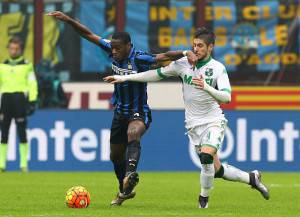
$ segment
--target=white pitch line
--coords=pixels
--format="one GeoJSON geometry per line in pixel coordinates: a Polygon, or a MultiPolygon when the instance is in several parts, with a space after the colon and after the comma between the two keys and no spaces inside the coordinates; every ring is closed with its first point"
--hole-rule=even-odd
{"type": "Polygon", "coordinates": [[[275,188],[300,188],[300,184],[296,183],[298,184],[279,184],[273,183],[271,184],[266,184],[270,187],[275,188]]]}

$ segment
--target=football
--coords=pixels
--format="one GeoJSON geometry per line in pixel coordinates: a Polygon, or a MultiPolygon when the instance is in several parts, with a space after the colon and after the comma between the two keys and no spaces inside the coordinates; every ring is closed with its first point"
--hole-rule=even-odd
{"type": "Polygon", "coordinates": [[[90,195],[88,191],[85,187],[81,186],[75,186],[71,188],[66,192],[66,205],[70,208],[86,208],[89,206],[90,202],[90,195]]]}

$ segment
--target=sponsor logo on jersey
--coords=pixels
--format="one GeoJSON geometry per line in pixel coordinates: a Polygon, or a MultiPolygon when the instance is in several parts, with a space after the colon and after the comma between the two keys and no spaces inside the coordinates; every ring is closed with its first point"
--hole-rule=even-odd
{"type": "Polygon", "coordinates": [[[191,85],[192,85],[192,76],[184,75],[184,80],[183,78],[184,83],[191,85]]]}
{"type": "MultiPolygon", "coordinates": [[[[124,75],[135,74],[138,72],[136,71],[135,71],[127,69],[120,68],[115,65],[112,64],[112,70],[113,70],[115,74],[120,75],[124,75]]],[[[132,65],[129,66],[128,64],[128,68],[131,68],[132,70],[132,65]]]]}

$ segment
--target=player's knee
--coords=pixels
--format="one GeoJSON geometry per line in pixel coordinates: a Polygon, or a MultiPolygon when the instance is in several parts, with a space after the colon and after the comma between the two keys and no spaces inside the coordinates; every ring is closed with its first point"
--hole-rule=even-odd
{"type": "Polygon", "coordinates": [[[111,149],[110,158],[111,161],[115,164],[119,164],[125,160],[125,154],[123,149],[111,149]]]}
{"type": "Polygon", "coordinates": [[[6,144],[8,143],[9,130],[8,126],[7,128],[2,126],[1,139],[1,143],[6,144]]]}
{"type": "Polygon", "coordinates": [[[133,140],[129,142],[128,145],[128,146],[139,149],[141,148],[140,141],[138,140],[133,140]]]}
{"type": "Polygon", "coordinates": [[[17,129],[19,137],[21,143],[27,143],[26,125],[27,123],[25,118],[20,118],[16,119],[16,121],[17,129]]]}
{"type": "Polygon", "coordinates": [[[114,153],[111,153],[110,155],[110,159],[113,164],[118,164],[122,163],[125,159],[125,157],[123,155],[114,153]]]}
{"type": "Polygon", "coordinates": [[[25,118],[18,118],[17,117],[16,122],[17,127],[22,128],[26,128],[26,126],[27,122],[25,118]]]}
{"type": "Polygon", "coordinates": [[[213,162],[213,156],[207,153],[205,153],[201,152],[199,155],[200,160],[201,164],[212,164],[213,162]]]}
{"type": "Polygon", "coordinates": [[[128,140],[129,142],[134,141],[140,141],[141,135],[141,133],[137,132],[139,131],[134,129],[132,130],[128,130],[127,134],[128,138],[128,140]]]}

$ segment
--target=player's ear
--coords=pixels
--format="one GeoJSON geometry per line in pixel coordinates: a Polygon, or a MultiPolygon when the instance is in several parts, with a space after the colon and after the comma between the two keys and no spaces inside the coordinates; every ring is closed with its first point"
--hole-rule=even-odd
{"type": "Polygon", "coordinates": [[[214,43],[213,45],[212,43],[208,45],[208,51],[211,53],[213,49],[214,45],[214,43]]]}
{"type": "Polygon", "coordinates": [[[126,49],[130,51],[132,46],[132,45],[129,41],[129,43],[127,43],[126,47],[128,48],[126,49]]]}

